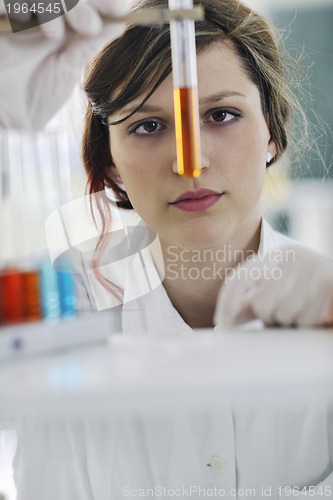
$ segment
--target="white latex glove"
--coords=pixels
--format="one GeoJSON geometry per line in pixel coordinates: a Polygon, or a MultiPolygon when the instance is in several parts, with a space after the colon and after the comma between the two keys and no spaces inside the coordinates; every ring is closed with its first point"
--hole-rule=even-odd
{"type": "Polygon", "coordinates": [[[124,25],[119,23],[115,24],[103,25],[100,14],[120,16],[128,12],[131,0],[80,0],[75,7],[63,16],[41,25],[41,30],[12,33],[0,34],[0,126],[29,129],[42,128],[68,99],[75,85],[79,80],[86,63],[102,46],[123,33],[124,25]],[[71,28],[66,27],[67,23],[71,28]]]}
{"type": "Polygon", "coordinates": [[[238,325],[258,319],[262,320],[266,325],[297,326],[307,327],[316,326],[333,326],[333,261],[316,253],[310,249],[294,246],[289,246],[268,253],[261,261],[258,257],[255,261],[247,262],[232,271],[219,293],[214,318],[214,324],[224,327],[229,327],[238,325]]]}

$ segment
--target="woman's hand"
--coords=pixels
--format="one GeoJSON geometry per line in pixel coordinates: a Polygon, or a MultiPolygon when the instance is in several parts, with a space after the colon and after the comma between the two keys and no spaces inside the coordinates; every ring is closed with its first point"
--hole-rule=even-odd
{"type": "Polygon", "coordinates": [[[214,319],[214,323],[226,327],[230,327],[258,319],[262,320],[266,325],[295,326],[307,327],[326,326],[333,326],[333,261],[306,248],[295,246],[289,246],[269,252],[263,259],[259,257],[236,268],[229,274],[219,293],[214,319]]]}
{"type": "Polygon", "coordinates": [[[125,15],[129,8],[130,0],[94,0],[84,1],[80,0],[74,8],[62,16],[40,25],[40,30],[30,30],[13,33],[0,34],[0,126],[29,129],[40,128],[44,126],[67,100],[75,85],[79,81],[84,67],[88,60],[105,44],[121,34],[125,27],[121,24],[115,24],[103,25],[100,14],[118,16],[125,15]]]}

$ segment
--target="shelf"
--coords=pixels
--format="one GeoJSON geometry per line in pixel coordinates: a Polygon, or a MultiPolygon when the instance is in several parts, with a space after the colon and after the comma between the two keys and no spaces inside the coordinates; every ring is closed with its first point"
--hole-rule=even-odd
{"type": "MultiPolygon", "coordinates": [[[[81,319],[66,328],[67,345],[49,346],[48,352],[45,338],[43,352],[12,357],[0,363],[0,408],[6,409],[6,415],[16,413],[78,416],[84,413],[91,415],[121,414],[164,413],[171,410],[187,411],[218,410],[222,404],[253,405],[259,402],[279,407],[297,405],[305,401],[317,401],[333,403],[333,330],[299,330],[277,329],[253,332],[232,330],[220,333],[209,330],[199,330],[189,334],[154,336],[109,334],[109,317],[105,313],[89,319],[81,319]]],[[[34,343],[38,337],[49,337],[51,345],[58,328],[44,328],[35,333],[34,343]]],[[[64,330],[58,335],[65,338],[64,330]]]]}

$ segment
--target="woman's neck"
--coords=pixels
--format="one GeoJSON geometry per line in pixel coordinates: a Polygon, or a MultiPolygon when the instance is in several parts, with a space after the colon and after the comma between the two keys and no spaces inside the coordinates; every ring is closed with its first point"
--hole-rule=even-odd
{"type": "Polygon", "coordinates": [[[177,247],[160,238],[164,262],[163,263],[165,276],[163,284],[172,303],[187,324],[193,328],[211,328],[213,324],[213,318],[217,296],[227,272],[252,254],[257,252],[259,247],[261,222],[257,221],[252,230],[235,235],[232,241],[222,243],[219,248],[207,249],[193,249],[189,250],[177,247]]]}

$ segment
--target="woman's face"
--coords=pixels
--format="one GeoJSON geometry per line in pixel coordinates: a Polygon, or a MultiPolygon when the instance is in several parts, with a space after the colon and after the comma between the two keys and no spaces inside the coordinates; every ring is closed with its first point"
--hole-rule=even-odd
{"type": "MultiPolygon", "coordinates": [[[[261,215],[260,198],[265,177],[267,152],[276,155],[275,143],[270,140],[270,134],[262,110],[258,88],[248,77],[231,43],[219,41],[209,46],[198,55],[198,83],[201,129],[201,153],[203,170],[198,178],[193,179],[180,176],[176,172],[176,149],[173,104],[172,74],[162,83],[141,109],[122,124],[110,127],[111,152],[114,165],[122,179],[129,198],[134,208],[148,226],[153,227],[163,241],[185,248],[218,248],[225,244],[237,241],[240,236],[258,228],[261,215]],[[201,189],[214,190],[217,194],[194,207],[190,204],[174,202],[185,192],[201,189]]],[[[142,102],[144,96],[140,96],[110,117],[111,122],[125,117],[142,102]]]]}

